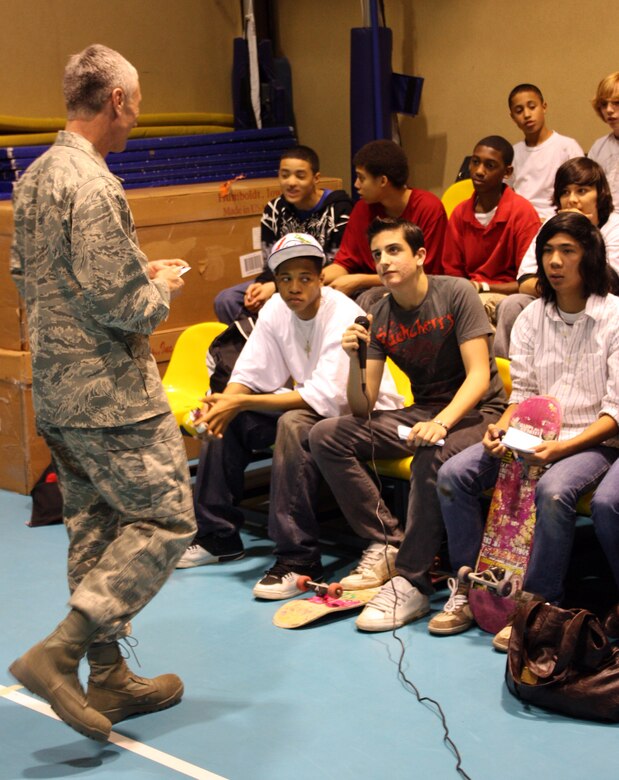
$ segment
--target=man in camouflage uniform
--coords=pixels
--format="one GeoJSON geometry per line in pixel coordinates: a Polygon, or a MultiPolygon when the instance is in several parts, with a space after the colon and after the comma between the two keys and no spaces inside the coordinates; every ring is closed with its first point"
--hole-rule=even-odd
{"type": "Polygon", "coordinates": [[[69,120],[53,146],[31,165],[14,190],[15,229],[10,271],[26,304],[33,366],[33,396],[38,428],[50,447],[59,476],[69,540],[70,612],[53,633],[12,664],[11,672],[22,684],[48,701],[59,716],[79,732],[97,740],[106,740],[112,724],[134,713],[158,710],[180,701],[184,687],[177,675],[162,675],[152,680],[137,677],[125,666],[116,640],[127,632],[130,619],[157,593],[194,535],[195,523],[185,451],[149,349],[148,336],[168,315],[171,295],[181,290],[180,260],[148,262],[138,246],[134,224],[122,187],[103,159],[111,151],[121,151],[137,119],[141,97],[137,72],[122,56],[97,44],[70,58],[63,79],[69,120]],[[90,667],[87,698],[77,678],[78,665],[86,653],[90,667]]]}

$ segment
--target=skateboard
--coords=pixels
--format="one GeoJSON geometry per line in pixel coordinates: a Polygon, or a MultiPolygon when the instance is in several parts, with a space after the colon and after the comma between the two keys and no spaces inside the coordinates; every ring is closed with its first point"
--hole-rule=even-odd
{"type": "Polygon", "coordinates": [[[543,440],[557,439],[561,425],[561,410],[557,400],[548,396],[533,396],[519,405],[510,422],[510,428],[503,438],[504,443],[512,442],[512,447],[503,458],[492,497],[475,571],[463,566],[457,574],[461,581],[468,579],[472,586],[469,593],[469,603],[477,624],[485,631],[495,634],[507,625],[520,600],[531,596],[522,590],[522,584],[531,551],[536,517],[534,503],[536,484],[544,471],[543,467],[527,465],[518,455],[543,440]]]}
{"type": "Polygon", "coordinates": [[[344,590],[339,583],[320,583],[314,582],[307,576],[297,578],[297,587],[302,591],[314,590],[314,594],[311,598],[297,599],[288,602],[280,607],[273,617],[273,624],[278,627],[289,629],[302,627],[329,615],[350,610],[359,610],[381,589],[377,588],[358,590],[344,590]]]}

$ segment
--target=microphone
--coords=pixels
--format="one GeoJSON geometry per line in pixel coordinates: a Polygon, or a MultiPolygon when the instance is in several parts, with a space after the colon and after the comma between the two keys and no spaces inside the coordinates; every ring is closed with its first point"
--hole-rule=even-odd
{"type": "MultiPolygon", "coordinates": [[[[363,391],[365,392],[366,386],[366,374],[367,352],[367,345],[365,341],[359,340],[358,358],[359,362],[361,378],[361,386],[363,391]]],[[[360,325],[368,331],[370,327],[370,322],[366,315],[361,315],[356,318],[354,322],[360,325]]]]}

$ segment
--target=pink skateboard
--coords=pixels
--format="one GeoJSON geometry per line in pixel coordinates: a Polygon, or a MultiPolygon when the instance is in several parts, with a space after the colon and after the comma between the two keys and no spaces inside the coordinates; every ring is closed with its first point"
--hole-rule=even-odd
{"type": "MultiPolygon", "coordinates": [[[[495,634],[506,625],[517,606],[517,601],[513,597],[516,592],[522,592],[522,583],[530,555],[536,518],[534,501],[536,484],[543,472],[543,467],[528,466],[518,456],[518,452],[509,450],[501,463],[489,510],[475,572],[465,566],[457,573],[461,580],[468,578],[472,584],[469,601],[475,620],[482,629],[495,634]]],[[[528,434],[544,440],[557,439],[561,426],[561,411],[557,400],[547,396],[534,396],[521,403],[512,418],[509,433],[528,434]]]]}
{"type": "Polygon", "coordinates": [[[309,576],[298,577],[297,584],[298,588],[303,591],[312,590],[316,594],[308,599],[296,599],[288,602],[279,608],[273,618],[273,622],[277,627],[290,629],[304,626],[328,615],[351,610],[360,610],[375,594],[379,592],[380,588],[348,591],[343,589],[339,582],[330,584],[313,582],[309,576]]]}

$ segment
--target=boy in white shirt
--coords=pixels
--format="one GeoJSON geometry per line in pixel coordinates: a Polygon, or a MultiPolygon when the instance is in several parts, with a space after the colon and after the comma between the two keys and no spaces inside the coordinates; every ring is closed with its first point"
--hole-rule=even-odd
{"type": "Polygon", "coordinates": [[[603,168],[609,183],[615,207],[615,211],[619,211],[619,70],[604,78],[598,86],[596,95],[592,102],[595,111],[608,125],[611,130],[609,134],[596,140],[589,151],[588,156],[595,161],[603,168]]]}
{"type": "Polygon", "coordinates": [[[570,158],[583,156],[583,151],[580,146],[574,139],[563,136],[547,127],[545,117],[547,105],[539,88],[531,84],[520,84],[510,91],[508,102],[511,118],[524,134],[524,140],[514,144],[513,174],[509,182],[516,192],[530,201],[535,208],[542,222],[555,214],[552,203],[553,184],[556,171],[561,164],[570,158]]]}

